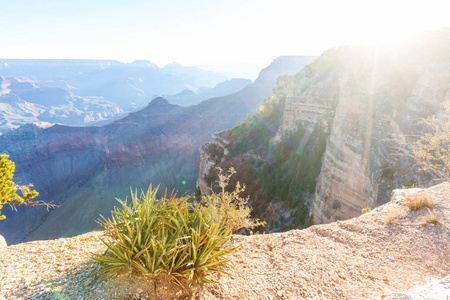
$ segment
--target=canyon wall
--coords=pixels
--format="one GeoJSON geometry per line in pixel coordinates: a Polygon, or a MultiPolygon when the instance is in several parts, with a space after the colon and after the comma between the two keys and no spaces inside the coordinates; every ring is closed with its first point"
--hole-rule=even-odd
{"type": "MultiPolygon", "coordinates": [[[[258,146],[270,148],[275,144],[283,144],[292,133],[301,128],[321,126],[328,135],[314,194],[305,194],[304,200],[309,208],[309,214],[315,224],[332,222],[359,216],[362,208],[368,207],[372,208],[388,202],[391,189],[414,185],[427,186],[435,183],[427,173],[420,172],[414,162],[403,156],[398,156],[398,137],[424,134],[424,129],[419,120],[441,112],[441,104],[450,101],[450,48],[449,29],[444,29],[411,39],[391,47],[346,46],[325,51],[320,57],[293,76],[281,76],[270,99],[276,99],[282,107],[281,122],[273,130],[272,143],[258,146]]],[[[213,141],[204,146],[201,159],[202,171],[198,182],[202,192],[207,192],[202,181],[208,170],[222,163],[209,153],[225,153],[228,149],[227,143],[216,136],[213,141]],[[207,148],[213,145],[218,146],[213,152],[207,148]]],[[[309,139],[306,133],[293,148],[300,147],[309,139]]],[[[279,203],[278,208],[283,207],[283,200],[274,200],[274,204],[279,203]]],[[[262,187],[260,193],[266,193],[267,189],[262,187]]],[[[262,123],[265,119],[257,115],[262,123]]],[[[226,161],[234,161],[229,156],[226,161]]],[[[267,157],[262,157],[263,165],[267,157]]],[[[235,155],[242,157],[242,152],[235,155]]]]}
{"type": "Polygon", "coordinates": [[[269,97],[279,75],[302,67],[313,59],[309,57],[283,57],[276,60],[268,67],[261,72],[257,80],[240,91],[227,96],[210,99],[198,105],[183,107],[171,104],[161,98],[156,98],[145,108],[104,126],[75,127],[49,124],[29,124],[8,132],[0,136],[0,152],[10,154],[10,159],[16,163],[15,182],[24,184],[32,183],[40,194],[39,199],[59,205],[57,208],[47,211],[45,207],[17,207],[17,213],[6,206],[2,210],[7,218],[0,222],[0,232],[9,244],[38,239],[51,239],[79,234],[97,228],[96,220],[101,214],[107,217],[118,202],[114,198],[124,199],[130,192],[130,188],[147,189],[151,183],[155,187],[159,185],[161,194],[165,189],[177,191],[181,194],[189,194],[194,192],[199,170],[199,148],[208,141],[213,133],[224,130],[235,125],[256,111],[262,100],[269,97]]]}
{"type": "Polygon", "coordinates": [[[400,160],[396,154],[396,145],[392,138],[400,134],[409,135],[416,134],[420,129],[415,126],[419,119],[437,112],[442,103],[449,100],[448,95],[450,90],[449,61],[422,60],[408,53],[403,49],[396,49],[389,52],[373,51],[347,63],[342,71],[339,84],[339,98],[321,170],[317,184],[311,212],[314,216],[314,223],[325,223],[360,216],[362,208],[368,207],[373,208],[388,201],[390,190],[407,184],[428,185],[433,182],[423,174],[418,173],[412,161],[400,160]]]}

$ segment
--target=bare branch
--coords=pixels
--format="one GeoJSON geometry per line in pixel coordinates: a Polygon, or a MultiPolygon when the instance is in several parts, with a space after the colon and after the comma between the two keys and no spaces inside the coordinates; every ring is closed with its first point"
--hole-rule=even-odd
{"type": "Polygon", "coordinates": [[[56,208],[60,206],[60,205],[53,204],[50,202],[48,203],[41,200],[34,201],[18,202],[13,199],[8,201],[4,204],[9,204],[15,212],[16,210],[17,212],[16,205],[35,206],[46,206],[48,211],[51,208],[56,208]]]}

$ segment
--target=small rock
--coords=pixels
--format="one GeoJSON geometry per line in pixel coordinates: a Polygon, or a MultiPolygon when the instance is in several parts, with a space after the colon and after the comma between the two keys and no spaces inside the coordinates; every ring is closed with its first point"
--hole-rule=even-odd
{"type": "Polygon", "coordinates": [[[5,247],[7,247],[7,245],[6,241],[2,235],[0,235],[0,248],[5,247]]]}

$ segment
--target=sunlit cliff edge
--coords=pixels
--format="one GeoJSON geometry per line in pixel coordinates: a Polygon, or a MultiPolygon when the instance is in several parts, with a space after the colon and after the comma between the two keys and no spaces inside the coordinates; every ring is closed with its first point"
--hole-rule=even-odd
{"type": "MultiPolygon", "coordinates": [[[[209,285],[190,296],[161,287],[161,299],[261,299],[443,299],[450,294],[450,266],[448,258],[450,253],[450,183],[443,183],[426,189],[415,189],[393,190],[390,202],[375,209],[357,218],[280,233],[233,237],[232,245],[241,247],[229,257],[231,266],[229,272],[233,275],[214,275],[218,285],[209,285]],[[433,204],[433,208],[410,211],[406,205],[407,199],[419,196],[429,197],[433,204]],[[434,225],[425,220],[431,211],[440,221],[434,225]]],[[[72,299],[153,299],[152,285],[147,278],[126,274],[104,281],[95,273],[99,266],[90,259],[90,252],[102,252],[105,247],[99,240],[101,232],[92,232],[72,238],[31,242],[0,248],[1,299],[55,299],[62,296],[72,299]]]]}
{"type": "Polygon", "coordinates": [[[450,29],[446,28],[419,36],[390,47],[348,46],[338,47],[325,51],[320,57],[293,76],[281,76],[271,98],[256,116],[227,131],[215,134],[212,141],[202,147],[198,186],[204,194],[208,192],[215,167],[219,166],[225,169],[232,165],[237,171],[236,179],[248,186],[250,201],[256,216],[265,220],[269,224],[265,231],[278,231],[358,217],[364,207],[374,208],[388,202],[391,190],[405,186],[429,186],[436,183],[428,174],[419,172],[415,161],[397,155],[395,138],[401,135],[409,136],[423,134],[419,119],[442,113],[441,104],[450,101],[450,29]]]}

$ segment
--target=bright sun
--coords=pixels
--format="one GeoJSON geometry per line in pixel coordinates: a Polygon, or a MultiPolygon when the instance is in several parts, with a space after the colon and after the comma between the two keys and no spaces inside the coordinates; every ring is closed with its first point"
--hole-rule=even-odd
{"type": "MultiPolygon", "coordinates": [[[[436,9],[434,14],[425,13],[424,6],[402,1],[387,1],[379,0],[376,4],[369,8],[370,12],[359,18],[359,23],[353,24],[353,34],[359,37],[362,42],[373,45],[384,46],[394,43],[410,36],[424,31],[437,29],[442,27],[441,17],[443,10],[436,9]]],[[[435,1],[431,0],[427,7],[431,6],[440,7],[435,3],[430,3],[435,1]]]]}

